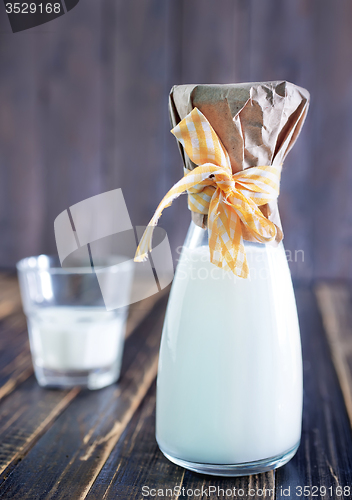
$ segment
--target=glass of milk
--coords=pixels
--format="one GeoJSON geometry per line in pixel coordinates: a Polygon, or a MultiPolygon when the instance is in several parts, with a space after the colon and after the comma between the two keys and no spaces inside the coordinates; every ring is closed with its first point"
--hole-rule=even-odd
{"type": "Polygon", "coordinates": [[[99,279],[91,266],[78,264],[69,268],[62,268],[57,258],[41,255],[21,260],[17,265],[23,305],[27,320],[31,352],[36,377],[40,385],[65,388],[78,385],[92,389],[98,389],[114,383],[118,379],[120,372],[130,292],[133,275],[133,262],[117,258],[99,270],[100,275],[99,279]],[[107,303],[113,303],[113,307],[107,307],[107,303]]]}
{"type": "Polygon", "coordinates": [[[249,279],[238,278],[231,272],[224,272],[210,262],[207,231],[192,223],[180,256],[170,295],[162,336],[157,384],[156,436],[161,451],[174,463],[201,473],[233,476],[260,473],[283,465],[294,455],[300,442],[302,411],[302,362],[300,336],[294,294],[288,265],[283,245],[274,246],[244,241],[250,272],[249,279]]]}

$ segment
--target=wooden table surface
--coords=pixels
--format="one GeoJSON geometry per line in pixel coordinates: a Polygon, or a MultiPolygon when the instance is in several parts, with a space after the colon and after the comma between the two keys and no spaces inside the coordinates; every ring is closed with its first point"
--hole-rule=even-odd
{"type": "Polygon", "coordinates": [[[131,307],[120,383],[98,391],[76,389],[60,391],[39,388],[33,375],[25,321],[21,308],[17,282],[13,276],[1,274],[0,282],[0,499],[81,499],[94,500],[158,498],[312,498],[351,498],[352,492],[352,290],[347,283],[320,283],[313,287],[295,286],[302,336],[304,367],[304,408],[302,441],[296,456],[284,467],[264,474],[238,478],[219,478],[195,474],[172,464],[159,452],[154,436],[155,402],[155,385],[158,351],[167,295],[153,297],[131,307]],[[262,489],[267,488],[267,497],[262,489]]]}

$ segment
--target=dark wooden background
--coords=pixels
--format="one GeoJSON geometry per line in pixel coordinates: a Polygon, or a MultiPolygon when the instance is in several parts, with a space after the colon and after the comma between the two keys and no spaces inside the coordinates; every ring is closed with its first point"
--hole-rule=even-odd
{"type": "MultiPolygon", "coordinates": [[[[0,267],[12,267],[19,258],[32,254],[56,251],[52,222],[58,214],[72,204],[110,189],[122,188],[134,225],[147,223],[161,197],[182,174],[181,163],[175,142],[169,131],[167,98],[171,85],[183,83],[221,83],[285,79],[307,88],[312,96],[310,112],[301,137],[285,163],[280,204],[287,250],[304,250],[305,261],[291,264],[293,275],[298,278],[352,277],[352,2],[347,0],[118,0],[82,0],[71,12],[52,22],[24,32],[12,34],[2,2],[0,11],[0,267]]],[[[173,248],[182,243],[190,218],[184,197],[167,210],[161,224],[168,232],[173,248]]]]}

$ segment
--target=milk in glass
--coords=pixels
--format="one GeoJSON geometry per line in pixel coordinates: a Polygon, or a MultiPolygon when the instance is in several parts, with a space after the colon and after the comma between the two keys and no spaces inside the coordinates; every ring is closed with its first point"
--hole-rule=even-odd
{"type": "Polygon", "coordinates": [[[124,342],[126,310],[108,311],[101,307],[53,307],[39,308],[31,313],[28,320],[32,353],[36,359],[36,364],[43,368],[54,370],[89,370],[108,367],[121,357],[124,342]]]}

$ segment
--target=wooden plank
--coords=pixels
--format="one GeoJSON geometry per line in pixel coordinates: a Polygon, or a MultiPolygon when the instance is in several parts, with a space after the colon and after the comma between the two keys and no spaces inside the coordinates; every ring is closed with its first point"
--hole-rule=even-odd
{"type": "MultiPolygon", "coordinates": [[[[107,461],[86,498],[88,500],[93,500],[99,498],[106,500],[112,500],[116,498],[141,499],[143,491],[141,487],[145,486],[144,493],[154,489],[151,493],[158,497],[158,490],[160,490],[159,497],[177,500],[179,498],[197,498],[186,493],[199,489],[208,492],[202,497],[215,499],[220,498],[223,490],[236,488],[236,491],[243,489],[245,499],[250,489],[259,490],[263,488],[271,489],[273,499],[274,477],[274,472],[249,477],[227,478],[205,476],[188,471],[169,462],[159,450],[155,438],[155,385],[149,392],[140,409],[131,422],[107,461]],[[217,490],[209,489],[210,485],[217,490]],[[169,492],[165,494],[166,488],[169,492]]],[[[255,494],[250,497],[256,500],[264,496],[255,494]]]]}
{"type": "Polygon", "coordinates": [[[67,491],[72,499],[82,498],[90,488],[125,428],[144,397],[156,375],[158,353],[161,329],[166,302],[165,296],[155,307],[135,333],[127,339],[120,383],[98,391],[81,391],[70,406],[69,411],[64,412],[12,472],[0,488],[0,498],[22,499],[27,498],[67,498],[67,491]]]}
{"type": "Polygon", "coordinates": [[[187,490],[193,491],[197,488],[203,489],[208,492],[208,497],[214,500],[226,495],[220,491],[232,490],[232,495],[235,497],[251,498],[258,500],[263,498],[266,492],[267,498],[273,498],[275,485],[275,472],[271,471],[266,473],[232,478],[205,476],[201,476],[190,471],[186,471],[183,478],[182,487],[186,493],[188,499],[187,490]],[[235,488],[235,495],[233,495],[235,488]]]}
{"type": "Polygon", "coordinates": [[[0,400],[9,393],[22,382],[28,378],[33,372],[29,349],[28,336],[26,330],[26,324],[25,317],[22,312],[21,300],[17,277],[13,274],[2,272],[0,274],[0,400]]]}
{"type": "Polygon", "coordinates": [[[19,288],[18,281],[15,275],[11,274],[0,273],[0,320],[17,311],[21,310],[21,300],[19,288]]]}
{"type": "MultiPolygon", "coordinates": [[[[348,159],[351,155],[351,125],[349,109],[352,68],[349,53],[352,35],[350,28],[352,5],[349,0],[302,0],[294,2],[275,0],[224,0],[220,2],[199,0],[144,0],[103,0],[86,0],[62,18],[27,32],[12,34],[5,15],[1,18],[0,83],[1,114],[0,119],[0,218],[1,228],[0,265],[12,265],[22,256],[55,250],[53,221],[60,211],[85,198],[113,188],[123,188],[134,225],[147,223],[162,195],[181,175],[181,167],[175,141],[170,135],[167,114],[167,95],[171,84],[286,79],[308,88],[312,94],[312,105],[301,137],[287,160],[283,176],[280,203],[287,250],[304,250],[305,260],[291,263],[295,277],[351,276],[350,223],[352,208],[349,195],[352,183],[348,159]],[[326,238],[326,225],[330,228],[331,238],[326,238]],[[334,184],[330,183],[332,166],[334,173],[334,184]],[[138,197],[131,187],[138,184],[138,197]],[[335,213],[346,214],[337,219],[335,213]]],[[[169,233],[173,249],[182,242],[188,218],[184,199],[180,199],[171,210],[166,211],[162,224],[174,229],[169,233]]]]}
{"type": "MultiPolygon", "coordinates": [[[[317,202],[314,192],[314,184],[311,180],[314,166],[320,164],[314,155],[322,153],[322,149],[319,144],[319,150],[312,148],[312,143],[316,136],[315,131],[319,117],[317,107],[314,106],[317,88],[324,85],[321,80],[317,81],[315,70],[320,62],[315,51],[320,44],[329,42],[323,33],[317,33],[319,2],[303,0],[296,2],[273,0],[263,2],[259,0],[250,0],[250,36],[249,49],[244,56],[250,60],[249,73],[244,81],[287,80],[311,91],[313,103],[300,137],[285,161],[281,182],[279,204],[285,237],[284,242],[286,249],[291,252],[289,262],[292,274],[297,279],[310,279],[313,273],[316,253],[322,250],[313,249],[314,241],[311,236],[313,229],[313,213],[312,204],[317,202]]],[[[314,222],[320,225],[320,220],[314,222]]]]}
{"type": "Polygon", "coordinates": [[[27,32],[12,34],[7,17],[2,9],[0,29],[0,66],[1,70],[0,87],[0,100],[2,104],[2,112],[0,118],[0,221],[1,231],[0,266],[12,266],[23,256],[33,254],[34,248],[38,248],[38,237],[37,226],[41,219],[40,208],[41,195],[40,176],[41,158],[37,135],[36,116],[36,105],[35,96],[38,92],[35,75],[35,50],[33,33],[27,32]]]}
{"type": "MultiPolygon", "coordinates": [[[[20,385],[33,374],[25,316],[20,312],[10,315],[0,322],[0,400],[7,396],[16,389],[12,397],[6,399],[0,406],[0,473],[5,478],[8,472],[46,430],[77,394],[78,390],[61,392],[41,390],[33,377],[23,385],[20,385]]],[[[157,294],[130,307],[126,336],[130,336],[152,309],[163,294],[167,293],[167,289],[161,293],[157,294]]],[[[3,283],[3,275],[0,275],[0,288],[3,283]]]]}
{"type": "Polygon", "coordinates": [[[0,481],[5,479],[9,471],[26,453],[46,430],[60,413],[66,408],[79,392],[79,387],[68,391],[45,390],[39,387],[33,375],[32,377],[23,384],[8,398],[1,404],[0,413],[0,481]]]}
{"type": "Polygon", "coordinates": [[[156,294],[150,296],[137,303],[130,305],[128,318],[126,330],[126,338],[128,338],[137,328],[147,316],[156,304],[159,301],[165,296],[169,294],[170,286],[168,286],[156,294]]]}
{"type": "Polygon", "coordinates": [[[334,364],[340,383],[351,425],[352,427],[352,298],[351,287],[345,283],[327,283],[321,282],[316,285],[315,290],[326,333],[332,354],[334,364]]]}
{"type": "Polygon", "coordinates": [[[161,489],[164,493],[168,489],[167,497],[171,499],[186,498],[194,498],[187,495],[187,491],[193,491],[199,489],[207,492],[207,498],[219,498],[221,491],[236,488],[237,492],[242,489],[246,498],[251,489],[251,498],[257,500],[264,495],[259,491],[259,495],[253,493],[263,489],[270,490],[273,498],[275,472],[238,478],[225,478],[205,476],[193,473],[173,464],[165,458],[159,450],[155,438],[155,389],[152,390],[133,419],[108,459],[87,496],[87,500],[93,500],[99,498],[110,500],[117,498],[141,499],[142,487],[148,488],[148,491],[161,489]],[[210,485],[217,490],[209,489],[210,485]]]}
{"type": "MultiPolygon", "coordinates": [[[[330,43],[324,31],[318,31],[319,21],[317,14],[321,15],[328,21],[321,3],[312,1],[284,2],[277,0],[239,0],[215,2],[198,0],[189,1],[183,0],[182,79],[182,83],[225,83],[246,81],[287,80],[312,90],[313,105],[318,89],[325,87],[325,79],[316,77],[315,71],[324,59],[319,56],[320,45],[330,43]]],[[[285,162],[285,167],[282,177],[280,199],[280,212],[282,216],[286,249],[291,252],[289,262],[293,275],[297,278],[308,279],[313,274],[316,255],[326,253],[322,245],[313,249],[314,241],[311,237],[314,212],[316,226],[321,231],[321,223],[315,212],[319,196],[311,179],[314,164],[318,170],[320,164],[315,155],[325,155],[319,135],[319,146],[313,148],[312,143],[318,139],[316,130],[319,126],[319,108],[312,106],[300,138],[285,162]]],[[[326,179],[318,173],[321,183],[327,187],[326,179]]],[[[326,97],[323,106],[330,104],[326,97]]],[[[329,24],[330,31],[336,28],[329,24]]],[[[326,116],[330,123],[335,122],[326,116]]],[[[339,100],[334,91],[334,97],[339,100]]]]}
{"type": "MultiPolygon", "coordinates": [[[[168,190],[183,174],[180,157],[175,139],[170,132],[168,109],[168,95],[172,85],[180,82],[182,26],[182,6],[180,0],[172,0],[165,2],[158,0],[131,0],[127,2],[121,1],[102,1],[102,37],[103,53],[101,102],[102,112],[101,136],[102,140],[102,161],[104,172],[103,186],[122,188],[133,224],[139,225],[148,224],[159,202],[168,190]]],[[[166,210],[161,221],[162,226],[171,230],[169,236],[172,250],[183,243],[190,217],[185,198],[181,197],[170,210],[166,210]]]]}
{"type": "MultiPolygon", "coordinates": [[[[15,388],[32,374],[33,370],[30,352],[27,329],[25,316],[21,311],[21,303],[17,279],[12,276],[9,277],[2,273],[0,276],[0,400],[12,392],[15,388]],[[7,309],[6,314],[1,319],[1,298],[5,301],[10,296],[10,304],[17,304],[7,309]],[[11,291],[10,295],[7,295],[9,290],[6,284],[9,284],[11,291]],[[13,314],[13,311],[18,311],[13,314]]],[[[130,306],[126,330],[126,337],[130,336],[149,313],[158,301],[164,294],[168,294],[169,286],[160,292],[130,306]]]]}
{"type": "Polygon", "coordinates": [[[352,156],[352,145],[351,141],[352,127],[350,106],[345,104],[351,102],[352,62],[350,58],[352,3],[346,0],[332,4],[329,0],[315,0],[311,7],[311,13],[316,21],[316,28],[311,42],[315,44],[313,64],[311,72],[314,76],[314,84],[311,88],[313,99],[314,119],[311,132],[311,150],[315,153],[311,164],[310,193],[306,193],[310,201],[313,220],[311,237],[314,243],[312,264],[315,278],[322,279],[330,278],[351,279],[352,275],[351,229],[352,205],[351,200],[352,180],[350,164],[345,160],[352,156]],[[329,227],[329,238],[325,235],[329,227]],[[333,174],[334,182],[329,181],[333,174]],[[342,214],[341,218],[335,214],[342,214]]]}
{"type": "Polygon", "coordinates": [[[290,488],[290,498],[295,498],[300,487],[326,486],[326,494],[320,498],[341,498],[336,487],[352,486],[352,434],[344,401],[334,367],[313,291],[301,287],[296,289],[296,294],[301,330],[304,367],[304,405],[302,438],[301,445],[296,455],[287,465],[276,472],[276,494],[278,498],[284,498],[280,490],[290,488]]]}
{"type": "Polygon", "coordinates": [[[249,19],[242,15],[247,11],[245,6],[231,0],[223,0],[219,2],[205,2],[201,0],[194,0],[190,2],[186,0],[182,0],[183,16],[182,30],[183,34],[182,45],[183,62],[182,67],[182,82],[187,83],[229,83],[237,81],[237,67],[241,66],[243,59],[247,62],[248,58],[235,58],[241,46],[243,50],[241,36],[244,35],[244,41],[247,40],[249,29],[245,35],[242,30],[249,27],[249,19]],[[239,18],[243,23],[240,32],[236,30],[239,18]]]}
{"type": "Polygon", "coordinates": [[[9,394],[20,384],[30,376],[33,372],[25,317],[22,312],[18,312],[7,317],[0,322],[0,400],[9,394]]]}
{"type": "MultiPolygon", "coordinates": [[[[184,469],[171,463],[162,455],[157,446],[155,439],[155,384],[154,382],[143,402],[119,440],[87,495],[80,499],[94,500],[100,498],[106,500],[119,498],[138,499],[142,498],[142,486],[144,485],[150,488],[171,488],[173,493],[175,486],[181,487],[184,475],[184,469]]],[[[177,495],[173,494],[167,498],[176,499],[177,495]]]]}
{"type": "MultiPolygon", "coordinates": [[[[163,197],[166,193],[183,175],[183,165],[175,137],[170,133],[171,127],[168,109],[168,96],[171,89],[175,84],[189,83],[183,79],[185,58],[184,49],[184,11],[185,3],[181,0],[170,0],[164,3],[166,8],[165,13],[165,55],[164,88],[159,98],[164,100],[163,121],[160,125],[162,133],[162,141],[163,147],[158,156],[162,160],[155,174],[159,178],[158,195],[163,197]]],[[[164,211],[159,223],[167,232],[174,261],[180,258],[179,248],[184,242],[191,219],[191,214],[188,208],[186,197],[182,196],[174,200],[171,208],[164,211]]],[[[154,198],[156,207],[159,200],[154,198]]]]}
{"type": "MultiPolygon", "coordinates": [[[[168,462],[158,450],[154,435],[154,392],[150,393],[110,456],[87,496],[87,500],[122,498],[138,499],[142,497],[142,487],[167,489],[177,486],[185,488],[183,498],[188,498],[187,489],[203,488],[207,489],[210,485],[224,489],[231,488],[244,489],[244,497],[248,497],[250,487],[259,492],[261,488],[271,489],[275,487],[275,498],[284,498],[284,493],[290,498],[296,498],[296,486],[325,486],[327,493],[320,498],[338,498],[336,486],[351,486],[352,474],[352,462],[350,454],[352,440],[346,411],[337,379],[333,368],[319,315],[313,294],[305,288],[298,288],[297,299],[301,325],[304,365],[304,408],[302,442],[297,454],[286,466],[271,473],[241,478],[211,478],[186,471],[168,462]],[[333,487],[331,495],[328,487],[333,487]],[[292,490],[287,494],[289,486],[292,490]]],[[[217,490],[208,498],[219,498],[217,490]]],[[[178,494],[172,494],[169,498],[177,498],[178,494]]],[[[258,495],[250,498],[264,498],[258,495]]]]}
{"type": "MultiPolygon", "coordinates": [[[[122,188],[133,224],[147,224],[162,196],[183,173],[175,140],[171,134],[168,116],[168,94],[172,84],[180,82],[179,69],[181,48],[180,11],[179,0],[165,2],[158,0],[103,1],[85,0],[66,15],[40,27],[15,35],[9,31],[3,34],[0,55],[0,65],[4,69],[0,82],[0,97],[4,104],[0,120],[0,219],[2,230],[2,244],[0,248],[0,266],[13,266],[19,258],[44,252],[53,254],[56,250],[53,223],[57,215],[74,203],[108,190],[122,188]],[[138,191],[131,189],[134,184],[138,191]]],[[[179,203],[184,219],[176,208],[165,215],[181,229],[170,231],[173,249],[182,243],[190,218],[183,198],[179,203]]]]}
{"type": "Polygon", "coordinates": [[[39,198],[41,205],[40,215],[35,222],[38,235],[36,254],[41,252],[56,253],[56,246],[53,225],[55,218],[64,210],[76,203],[114,187],[104,189],[102,185],[103,178],[100,159],[101,149],[101,57],[100,44],[102,35],[100,23],[101,2],[89,0],[80,3],[67,14],[45,25],[45,29],[36,29],[33,67],[36,77],[36,93],[34,94],[36,114],[36,138],[40,146],[40,163],[37,168],[40,177],[37,190],[31,192],[31,198],[39,198]]]}

